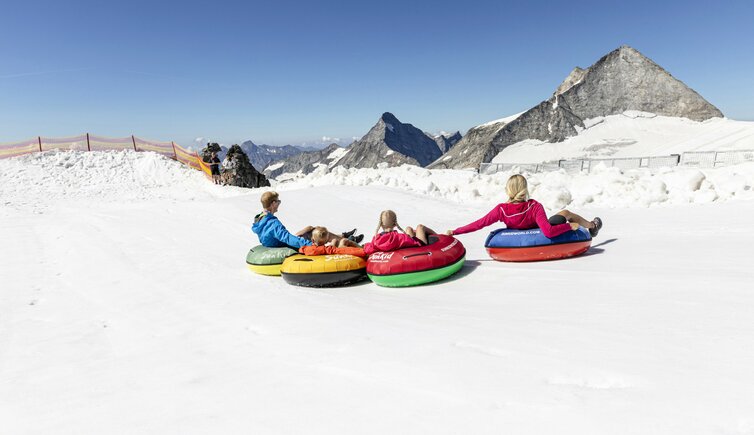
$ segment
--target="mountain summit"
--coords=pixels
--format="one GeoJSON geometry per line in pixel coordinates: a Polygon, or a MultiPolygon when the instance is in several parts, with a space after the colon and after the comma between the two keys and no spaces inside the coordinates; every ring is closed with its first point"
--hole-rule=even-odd
{"type": "Polygon", "coordinates": [[[349,152],[339,161],[337,165],[360,168],[371,168],[382,162],[387,162],[390,167],[406,163],[421,166],[425,166],[437,159],[442,153],[435,140],[413,125],[401,123],[392,113],[385,112],[367,134],[349,146],[349,152]]]}
{"type": "Polygon", "coordinates": [[[559,142],[578,133],[577,128],[584,128],[584,120],[604,116],[620,114],[628,110],[647,112],[673,117],[683,117],[698,121],[724,116],[721,112],[696,92],[674,77],[664,69],[632,47],[622,46],[603,57],[587,69],[575,68],[561,84],[550,98],[507,122],[495,122],[472,128],[448,153],[429,166],[433,168],[477,168],[481,162],[488,162],[506,147],[526,139],[535,139],[548,142],[559,142]]]}

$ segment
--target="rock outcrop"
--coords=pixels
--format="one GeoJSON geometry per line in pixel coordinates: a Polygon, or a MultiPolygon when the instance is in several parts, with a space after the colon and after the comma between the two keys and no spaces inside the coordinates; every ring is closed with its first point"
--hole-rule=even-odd
{"type": "Polygon", "coordinates": [[[447,153],[428,167],[433,168],[478,168],[480,163],[488,162],[507,146],[526,139],[536,139],[548,142],[558,142],[577,134],[577,127],[584,128],[583,120],[622,113],[629,110],[633,110],[674,117],[683,117],[698,121],[724,116],[721,112],[692,89],[671,75],[661,67],[631,47],[623,46],[605,56],[585,70],[578,68],[573,70],[550,98],[525,112],[512,121],[496,128],[479,126],[471,129],[467,135],[447,153]]]}
{"type": "Polygon", "coordinates": [[[248,157],[239,145],[233,145],[228,150],[222,164],[222,174],[221,179],[224,184],[241,187],[251,188],[271,186],[269,180],[252,165],[248,157]]]}

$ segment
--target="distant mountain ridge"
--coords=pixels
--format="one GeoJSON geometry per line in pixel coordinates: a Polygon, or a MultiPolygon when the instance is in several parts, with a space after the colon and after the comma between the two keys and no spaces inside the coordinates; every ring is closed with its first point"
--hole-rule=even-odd
{"type": "Polygon", "coordinates": [[[441,134],[433,137],[438,146],[442,154],[446,153],[448,151],[457,143],[461,140],[462,136],[458,130],[454,134],[450,135],[441,134]]]}
{"type": "Polygon", "coordinates": [[[255,168],[261,172],[266,167],[272,162],[290,157],[310,150],[310,148],[290,145],[281,146],[263,145],[258,145],[249,140],[242,143],[240,146],[248,156],[250,161],[255,168]]]}
{"type": "Polygon", "coordinates": [[[489,123],[470,129],[466,136],[447,153],[428,167],[433,168],[478,168],[480,163],[490,161],[506,147],[527,139],[534,139],[547,142],[559,142],[578,133],[578,129],[584,129],[584,120],[634,110],[672,117],[683,117],[698,121],[723,116],[721,112],[692,89],[676,79],[661,67],[630,46],[622,46],[603,57],[587,69],[575,68],[561,84],[552,96],[509,122],[489,123]]]}
{"type": "Polygon", "coordinates": [[[263,173],[270,178],[275,178],[283,174],[293,174],[297,173],[306,174],[313,172],[320,165],[331,167],[347,152],[348,148],[343,148],[333,142],[327,147],[320,150],[304,152],[273,162],[263,169],[263,173]]]}
{"type": "Polygon", "coordinates": [[[461,138],[460,131],[447,136],[441,134],[436,137],[424,132],[410,124],[401,122],[391,113],[385,111],[367,134],[346,148],[341,148],[334,144],[323,150],[297,154],[271,163],[264,168],[265,175],[274,178],[287,173],[298,173],[307,174],[319,167],[325,166],[329,167],[340,166],[362,168],[373,168],[380,164],[395,166],[406,164],[425,166],[438,158],[447,150],[452,148],[461,138]]]}

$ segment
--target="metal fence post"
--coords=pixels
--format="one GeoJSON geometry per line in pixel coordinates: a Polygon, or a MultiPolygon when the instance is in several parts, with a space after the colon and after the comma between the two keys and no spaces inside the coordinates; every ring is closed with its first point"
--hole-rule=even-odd
{"type": "Polygon", "coordinates": [[[91,151],[90,142],[89,133],[86,133],[87,145],[88,152],[89,151],[91,151]]]}
{"type": "Polygon", "coordinates": [[[135,142],[135,138],[133,134],[132,136],[131,135],[132,139],[133,147],[135,152],[137,151],[135,142]]]}
{"type": "Polygon", "coordinates": [[[42,149],[41,138],[42,137],[38,136],[38,142],[39,148],[39,152],[42,152],[42,149]]]}

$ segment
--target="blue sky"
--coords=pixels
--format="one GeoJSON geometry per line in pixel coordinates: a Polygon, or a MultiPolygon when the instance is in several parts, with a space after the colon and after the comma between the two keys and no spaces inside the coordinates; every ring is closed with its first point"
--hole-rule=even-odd
{"type": "Polygon", "coordinates": [[[0,143],[36,136],[65,136],[88,132],[109,136],[138,136],[190,145],[198,136],[229,144],[245,140],[276,145],[314,143],[326,138],[340,138],[343,146],[366,132],[386,110],[428,132],[461,130],[524,110],[547,98],[574,66],[586,67],[623,43],[633,46],[690,86],[733,119],[754,120],[754,5],[750,2],[726,2],[713,6],[707,2],[596,2],[413,1],[351,2],[333,1],[216,2],[187,0],[179,2],[35,1],[4,3],[0,20],[0,143]]]}

